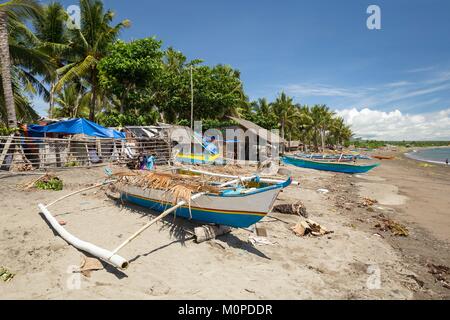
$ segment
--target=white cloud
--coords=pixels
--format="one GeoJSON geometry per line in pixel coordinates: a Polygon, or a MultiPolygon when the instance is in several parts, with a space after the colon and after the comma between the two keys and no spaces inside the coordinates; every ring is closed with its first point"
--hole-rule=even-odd
{"type": "Polygon", "coordinates": [[[285,87],[284,89],[290,94],[298,95],[300,96],[304,95],[311,96],[329,96],[350,97],[357,97],[360,95],[353,90],[349,89],[329,86],[325,85],[315,84],[293,84],[285,87]]]}
{"type": "Polygon", "coordinates": [[[450,108],[436,112],[417,115],[404,114],[398,110],[387,112],[374,110],[367,108],[360,110],[353,108],[351,109],[337,110],[336,113],[344,118],[347,124],[351,125],[352,129],[357,137],[361,137],[365,139],[388,140],[450,140],[450,108]]]}

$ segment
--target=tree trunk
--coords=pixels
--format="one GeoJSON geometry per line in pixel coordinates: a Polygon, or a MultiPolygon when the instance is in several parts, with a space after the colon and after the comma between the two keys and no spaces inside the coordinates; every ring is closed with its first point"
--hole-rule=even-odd
{"type": "Polygon", "coordinates": [[[53,118],[54,102],[55,85],[55,81],[51,81],[50,88],[50,94],[49,111],[49,118],[51,119],[53,118]]]}
{"type": "Polygon", "coordinates": [[[281,135],[282,141],[283,139],[281,146],[282,144],[282,154],[286,153],[285,152],[285,140],[284,136],[285,132],[285,124],[283,119],[281,122],[281,135]]]}
{"type": "Polygon", "coordinates": [[[94,71],[92,71],[91,83],[92,91],[91,105],[90,106],[89,119],[90,121],[95,122],[95,114],[97,95],[97,88],[96,77],[94,71]]]}
{"type": "Polygon", "coordinates": [[[0,11],[0,54],[1,74],[3,86],[5,105],[6,106],[8,123],[7,124],[9,128],[17,128],[17,120],[15,106],[14,101],[14,97],[11,80],[11,63],[9,49],[9,39],[8,35],[7,24],[8,17],[6,12],[0,11]]]}
{"type": "Polygon", "coordinates": [[[319,131],[321,132],[322,149],[322,152],[324,152],[325,148],[325,140],[324,138],[325,134],[324,130],[319,131]]]}

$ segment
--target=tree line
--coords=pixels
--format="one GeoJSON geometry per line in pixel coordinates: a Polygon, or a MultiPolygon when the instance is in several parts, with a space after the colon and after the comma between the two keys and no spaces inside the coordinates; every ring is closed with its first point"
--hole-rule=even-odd
{"type": "Polygon", "coordinates": [[[81,19],[80,28],[67,28],[68,16],[63,6],[56,1],[42,6],[37,0],[10,0],[0,4],[0,56],[1,72],[0,95],[0,121],[12,129],[19,123],[34,122],[39,117],[32,105],[32,98],[38,95],[49,104],[48,113],[50,118],[69,118],[84,117],[106,126],[149,125],[158,121],[177,124],[190,124],[191,104],[191,89],[194,97],[194,119],[218,123],[227,120],[226,116],[237,116],[250,120],[267,129],[279,129],[282,136],[289,140],[301,140],[318,148],[328,144],[341,145],[349,141],[352,135],[350,128],[325,105],[306,106],[294,103],[292,98],[282,92],[273,103],[263,99],[251,101],[245,93],[239,71],[227,65],[208,66],[200,59],[188,60],[184,54],[171,47],[163,48],[162,41],[152,37],[125,42],[119,39],[120,32],[131,26],[129,19],[114,23],[114,12],[104,8],[101,0],[79,0],[81,19]]]}

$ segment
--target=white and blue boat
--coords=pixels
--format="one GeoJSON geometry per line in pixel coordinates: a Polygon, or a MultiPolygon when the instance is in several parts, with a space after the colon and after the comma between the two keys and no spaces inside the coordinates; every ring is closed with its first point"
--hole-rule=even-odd
{"type": "MultiPolygon", "coordinates": [[[[292,182],[291,177],[281,183],[270,184],[261,182],[258,176],[242,184],[220,189],[220,193],[208,193],[177,209],[175,215],[184,218],[201,222],[221,225],[239,228],[246,228],[256,223],[262,219],[270,212],[275,201],[280,191],[284,188],[289,186],[292,182]]],[[[157,212],[162,212],[172,207],[177,202],[173,195],[164,190],[149,188],[143,188],[129,185],[121,187],[120,191],[122,200],[144,207],[149,208],[157,212]]]]}

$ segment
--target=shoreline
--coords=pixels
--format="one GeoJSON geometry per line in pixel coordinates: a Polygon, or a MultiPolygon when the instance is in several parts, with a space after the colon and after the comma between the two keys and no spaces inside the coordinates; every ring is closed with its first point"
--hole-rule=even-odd
{"type": "Polygon", "coordinates": [[[415,157],[414,154],[418,152],[414,152],[416,151],[426,150],[441,149],[450,149],[450,146],[439,146],[435,147],[424,147],[412,148],[408,148],[411,149],[403,153],[404,156],[410,159],[415,160],[420,162],[424,162],[429,163],[442,165],[446,166],[447,165],[445,161],[431,160],[418,157],[415,157]]]}

